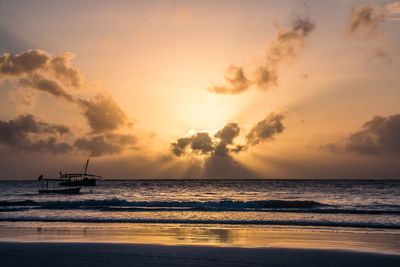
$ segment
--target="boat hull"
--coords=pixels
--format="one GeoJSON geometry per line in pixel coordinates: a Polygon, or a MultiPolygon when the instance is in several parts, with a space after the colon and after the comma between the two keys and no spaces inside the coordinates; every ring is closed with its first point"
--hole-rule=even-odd
{"type": "Polygon", "coordinates": [[[59,189],[39,189],[39,194],[74,194],[79,193],[81,188],[79,187],[73,187],[75,188],[59,189]]]}
{"type": "Polygon", "coordinates": [[[58,184],[61,186],[95,186],[96,184],[96,179],[85,179],[81,180],[68,180],[62,181],[58,184]]]}

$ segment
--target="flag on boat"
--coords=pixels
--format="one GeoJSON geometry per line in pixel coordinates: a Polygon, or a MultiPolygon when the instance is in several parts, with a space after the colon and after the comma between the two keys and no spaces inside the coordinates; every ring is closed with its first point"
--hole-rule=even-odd
{"type": "Polygon", "coordinates": [[[43,174],[41,174],[38,178],[39,181],[43,180],[43,174]]]}

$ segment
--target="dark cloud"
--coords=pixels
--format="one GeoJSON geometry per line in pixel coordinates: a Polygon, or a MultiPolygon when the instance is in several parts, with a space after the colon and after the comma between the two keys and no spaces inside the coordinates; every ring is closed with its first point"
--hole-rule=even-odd
{"type": "MultiPolygon", "coordinates": [[[[199,154],[205,156],[202,178],[256,178],[257,176],[247,168],[237,161],[232,156],[233,153],[238,153],[245,150],[250,146],[255,145],[267,139],[271,139],[277,134],[283,131],[283,126],[282,121],[286,112],[276,112],[269,115],[265,119],[254,126],[247,137],[247,144],[235,144],[235,140],[240,134],[240,127],[238,123],[231,122],[227,124],[212,136],[207,132],[200,132],[188,137],[179,138],[177,141],[171,144],[171,150],[174,155],[180,157],[186,155],[199,154]]],[[[198,169],[198,164],[196,163],[195,169],[198,169]]]]}
{"type": "Polygon", "coordinates": [[[21,151],[30,153],[35,152],[50,152],[56,154],[71,152],[72,150],[89,152],[89,156],[99,156],[120,153],[128,149],[132,149],[137,142],[137,138],[130,134],[109,133],[86,137],[78,138],[72,146],[64,142],[58,141],[65,135],[71,133],[69,128],[63,125],[46,123],[31,115],[22,115],[13,120],[7,121],[0,121],[0,144],[10,148],[16,151],[21,151]]]}
{"type": "Polygon", "coordinates": [[[220,139],[221,141],[222,142],[228,144],[232,144],[234,139],[234,138],[238,136],[240,132],[240,128],[238,123],[229,123],[226,125],[215,134],[215,137],[220,139]]]}
{"type": "Polygon", "coordinates": [[[208,132],[199,132],[189,137],[179,138],[176,142],[171,144],[171,148],[173,153],[177,156],[181,156],[185,154],[190,147],[190,152],[192,152],[204,155],[208,155],[213,154],[221,156],[227,156],[231,152],[238,152],[245,146],[240,146],[232,147],[234,139],[238,136],[240,132],[240,126],[236,123],[228,123],[213,136],[210,136],[208,132]]]}
{"type": "Polygon", "coordinates": [[[259,88],[263,90],[267,90],[272,87],[277,87],[278,85],[278,80],[277,69],[275,68],[269,68],[265,66],[260,66],[254,73],[254,82],[258,87],[259,88]]]}
{"type": "Polygon", "coordinates": [[[264,140],[273,139],[275,135],[282,132],[284,128],[282,121],[285,117],[286,112],[273,112],[268,115],[265,119],[259,122],[251,129],[249,133],[246,137],[248,145],[256,145],[264,140]]]}
{"type": "Polygon", "coordinates": [[[400,155],[400,114],[396,114],[387,117],[377,116],[374,117],[369,121],[364,124],[361,130],[349,136],[346,146],[346,150],[356,152],[362,154],[372,154],[376,155],[387,154],[395,154],[400,155]]]}
{"type": "Polygon", "coordinates": [[[290,29],[278,29],[274,39],[269,45],[266,52],[265,61],[262,65],[258,66],[251,79],[247,78],[242,67],[229,66],[225,78],[228,85],[222,86],[215,86],[207,89],[210,91],[220,94],[239,94],[247,91],[254,83],[260,90],[268,90],[269,88],[278,86],[279,70],[280,65],[286,61],[290,60],[299,56],[304,47],[305,40],[315,28],[315,23],[311,21],[308,17],[303,18],[298,18],[293,21],[290,29]]]}
{"type": "Polygon", "coordinates": [[[288,30],[284,29],[278,29],[278,31],[273,42],[271,42],[266,55],[266,66],[276,66],[280,64],[285,60],[298,57],[300,53],[304,47],[304,41],[315,28],[315,23],[311,21],[308,17],[303,18],[298,18],[293,21],[291,29],[288,30]]]}
{"type": "Polygon", "coordinates": [[[35,74],[28,78],[21,78],[19,82],[21,86],[34,88],[40,91],[45,92],[49,94],[58,98],[62,98],[70,102],[76,102],[75,98],[72,95],[65,91],[65,90],[58,82],[44,78],[39,75],[35,74]]]}
{"type": "Polygon", "coordinates": [[[17,83],[17,85],[27,88],[36,90],[50,94],[56,97],[64,99],[71,102],[76,102],[76,97],[74,97],[73,93],[69,92],[70,88],[80,89],[85,82],[83,76],[78,69],[73,66],[70,61],[74,56],[74,54],[67,52],[57,56],[53,56],[46,52],[41,50],[30,50],[17,54],[11,54],[5,53],[0,56],[0,78],[5,79],[9,79],[17,83]]]}
{"type": "MultiPolygon", "coordinates": [[[[244,166],[232,158],[231,153],[236,153],[242,150],[246,145],[234,145],[234,139],[240,135],[240,128],[238,123],[228,123],[215,134],[211,136],[206,132],[200,132],[188,137],[180,138],[174,143],[172,143],[172,153],[176,156],[180,156],[191,153],[203,155],[206,155],[200,178],[255,178],[256,176],[244,166]]],[[[200,168],[201,168],[197,162],[191,164],[190,169],[196,169],[198,173],[200,168]]]]}
{"type": "MultiPolygon", "coordinates": [[[[119,153],[136,142],[134,135],[117,133],[123,128],[131,126],[124,112],[111,96],[103,93],[91,98],[83,98],[77,95],[76,90],[71,89],[82,89],[87,83],[78,69],[71,64],[74,54],[68,52],[55,56],[41,50],[30,50],[14,55],[6,53],[0,56],[0,78],[13,82],[19,87],[17,91],[8,95],[16,102],[30,104],[33,100],[32,94],[23,94],[22,90],[27,93],[31,93],[31,90],[36,90],[78,105],[91,130],[87,137],[78,138],[74,143],[74,149],[78,151],[88,151],[91,156],[98,156],[119,153]]],[[[65,143],[58,144],[54,136],[43,137],[44,129],[43,123],[29,117],[21,117],[14,121],[9,121],[10,126],[22,121],[26,124],[33,121],[38,128],[36,133],[29,128],[14,129],[14,133],[7,138],[2,135],[3,143],[20,150],[31,151],[52,150],[56,153],[67,152],[73,148],[65,143]],[[30,135],[37,135],[36,140],[30,135]]],[[[50,131],[45,133],[49,135],[50,131]]]]}
{"type": "Polygon", "coordinates": [[[88,123],[94,133],[98,133],[103,132],[117,130],[122,126],[128,123],[126,115],[123,111],[111,96],[102,94],[98,94],[95,98],[87,100],[80,100],[79,104],[83,110],[83,114],[87,120],[88,123]]]}
{"type": "Polygon", "coordinates": [[[344,144],[336,143],[331,143],[321,146],[321,148],[335,153],[342,152],[353,152],[366,155],[400,155],[400,114],[395,114],[387,117],[377,116],[374,117],[365,123],[360,130],[346,137],[344,144]]]}
{"type": "Polygon", "coordinates": [[[45,68],[49,60],[49,56],[46,52],[39,50],[29,50],[19,54],[14,55],[5,53],[0,57],[0,70],[1,74],[6,75],[18,76],[24,74],[28,74],[43,68],[45,68]]]}
{"type": "Polygon", "coordinates": [[[215,154],[221,156],[225,156],[229,154],[229,152],[239,152],[242,146],[238,146],[235,148],[230,149],[228,146],[233,144],[233,140],[240,134],[240,128],[238,123],[229,123],[226,125],[213,136],[219,139],[218,143],[215,147],[215,154]]]}
{"type": "Polygon", "coordinates": [[[230,65],[226,71],[225,78],[227,85],[223,86],[216,86],[208,88],[209,91],[214,92],[218,94],[239,94],[247,90],[251,84],[251,82],[247,79],[245,75],[242,67],[236,67],[238,66],[230,65]]]}
{"type": "Polygon", "coordinates": [[[247,143],[242,145],[234,143],[235,138],[240,135],[240,127],[238,123],[231,122],[227,124],[212,136],[207,132],[199,132],[188,137],[178,138],[177,141],[171,144],[172,153],[176,156],[181,156],[187,153],[193,152],[205,155],[228,156],[232,153],[238,153],[246,149],[250,146],[256,145],[261,142],[269,139],[273,139],[275,135],[280,133],[285,129],[282,122],[286,115],[287,111],[281,111],[279,112],[272,112],[263,120],[258,122],[250,131],[246,138],[247,143]]]}
{"type": "Polygon", "coordinates": [[[361,34],[374,35],[379,34],[379,24],[383,19],[383,15],[375,8],[371,5],[367,5],[356,8],[351,7],[351,12],[349,20],[347,27],[347,32],[350,34],[363,33],[361,34]]]}
{"type": "Polygon", "coordinates": [[[188,146],[190,143],[190,138],[178,138],[176,142],[171,144],[173,154],[177,155],[175,156],[180,156],[184,154],[185,154],[185,150],[188,146]]]}
{"type": "Polygon", "coordinates": [[[0,56],[0,73],[2,74],[2,78],[15,77],[25,77],[25,80],[35,77],[30,75],[34,73],[39,74],[46,74],[48,79],[53,79],[61,83],[66,86],[71,86],[79,89],[82,85],[84,81],[83,75],[71,64],[70,60],[74,58],[74,54],[67,52],[54,57],[45,51],[35,49],[37,50],[30,50],[17,54],[13,54],[5,53],[0,56]]]}
{"type": "Polygon", "coordinates": [[[60,153],[64,153],[71,150],[71,147],[66,143],[57,141],[57,138],[70,132],[69,128],[65,126],[57,124],[51,124],[44,122],[29,114],[25,115],[21,115],[14,120],[6,121],[0,121],[0,143],[15,150],[30,152],[51,152],[55,154],[60,153]]]}
{"type": "Polygon", "coordinates": [[[75,87],[75,88],[79,89],[82,85],[84,81],[83,75],[79,72],[79,70],[71,65],[70,60],[74,58],[76,56],[72,53],[68,52],[66,52],[51,59],[50,64],[51,68],[55,75],[58,79],[63,80],[66,85],[75,87]]]}
{"type": "Polygon", "coordinates": [[[385,20],[391,17],[387,18],[388,12],[390,15],[393,5],[386,5],[386,7],[380,6],[374,6],[370,4],[362,6],[356,8],[352,7],[351,10],[346,30],[347,35],[353,37],[355,36],[360,37],[364,37],[364,40],[367,40],[369,42],[363,42],[363,45],[372,46],[372,48],[367,48],[367,53],[366,58],[370,60],[374,60],[379,59],[387,62],[391,62],[391,57],[389,53],[385,50],[387,43],[385,39],[381,33],[380,26],[385,20]]]}
{"type": "Polygon", "coordinates": [[[29,50],[19,54],[13,55],[5,53],[0,58],[0,69],[3,79],[11,79],[18,82],[16,83],[23,88],[29,88],[49,94],[55,97],[60,98],[72,103],[76,103],[83,110],[83,114],[92,130],[95,133],[118,130],[122,125],[128,125],[127,117],[123,111],[111,96],[99,93],[96,97],[87,99],[79,98],[70,88],[80,89],[86,83],[84,78],[77,68],[72,65],[70,60],[74,58],[74,54],[67,52],[56,56],[52,56],[46,52],[41,50],[29,50]]]}
{"type": "Polygon", "coordinates": [[[185,154],[187,148],[190,148],[193,152],[205,155],[214,150],[214,144],[212,139],[208,133],[206,132],[199,132],[189,137],[182,138],[178,138],[177,142],[171,144],[172,148],[172,152],[177,156],[181,156],[181,155],[185,154]]]}
{"type": "Polygon", "coordinates": [[[211,138],[207,132],[200,132],[198,133],[197,133],[190,138],[190,142],[192,151],[197,152],[199,152],[201,154],[206,154],[213,150],[214,149],[213,144],[213,142],[211,138]]]}
{"type": "Polygon", "coordinates": [[[127,134],[126,135],[122,134],[108,133],[109,134],[98,135],[90,137],[85,137],[77,139],[74,143],[74,147],[79,150],[88,151],[90,156],[99,156],[120,153],[127,149],[131,149],[136,144],[137,140],[135,136],[127,134]]]}

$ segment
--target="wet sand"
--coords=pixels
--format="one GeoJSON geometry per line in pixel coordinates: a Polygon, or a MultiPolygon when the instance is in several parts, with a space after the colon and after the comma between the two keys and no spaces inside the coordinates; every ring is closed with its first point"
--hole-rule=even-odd
{"type": "Polygon", "coordinates": [[[169,224],[165,225],[137,224],[95,224],[73,223],[16,223],[0,226],[0,266],[159,266],[325,266],[400,266],[400,236],[398,232],[382,232],[382,230],[362,230],[318,228],[296,227],[260,227],[213,225],[187,225],[169,224]]]}
{"type": "Polygon", "coordinates": [[[55,266],[59,267],[66,266],[95,266],[99,267],[106,266],[322,266],[326,267],[333,266],[400,266],[400,255],[396,255],[330,250],[304,249],[272,248],[234,248],[202,246],[171,246],[136,244],[98,243],[48,243],[38,242],[34,243],[14,242],[0,242],[0,252],[1,266],[5,267],[12,266],[55,266]]]}
{"type": "Polygon", "coordinates": [[[366,252],[393,254],[400,254],[400,231],[395,231],[339,228],[335,229],[320,227],[297,227],[283,226],[279,227],[227,225],[203,225],[181,224],[135,224],[83,223],[50,223],[24,222],[5,225],[0,225],[0,242],[65,242],[114,243],[126,243],[168,245],[190,245],[253,248],[264,248],[269,247],[309,249],[348,250],[366,252]]]}

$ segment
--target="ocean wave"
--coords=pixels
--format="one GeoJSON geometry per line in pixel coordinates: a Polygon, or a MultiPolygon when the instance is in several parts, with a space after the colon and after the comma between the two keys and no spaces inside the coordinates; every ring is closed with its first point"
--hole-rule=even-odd
{"type": "Polygon", "coordinates": [[[318,202],[306,200],[295,200],[291,201],[285,200],[272,200],[250,201],[234,201],[228,200],[204,202],[196,201],[130,201],[113,198],[115,199],[103,200],[92,200],[70,201],[55,201],[39,202],[31,200],[15,201],[1,201],[0,206],[6,207],[11,206],[29,206],[47,208],[63,208],[96,207],[134,207],[141,208],[139,207],[156,208],[181,208],[206,209],[225,210],[248,209],[306,209],[320,206],[324,206],[324,204],[318,202]]]}
{"type": "Polygon", "coordinates": [[[32,200],[24,200],[20,201],[0,201],[0,207],[17,206],[30,206],[35,204],[36,202],[32,200]]]}
{"type": "Polygon", "coordinates": [[[201,220],[179,219],[141,219],[119,218],[92,218],[78,217],[72,218],[64,217],[66,218],[42,217],[0,217],[0,221],[5,222],[68,222],[91,223],[129,223],[152,224],[204,224],[211,225],[209,224],[224,225],[262,225],[269,226],[267,225],[298,226],[307,226],[330,227],[368,228],[391,229],[400,229],[400,225],[398,224],[377,223],[371,222],[343,222],[321,221],[306,221],[284,220],[201,220]]]}
{"type": "Polygon", "coordinates": [[[344,207],[339,207],[308,200],[273,200],[251,201],[233,201],[229,200],[202,202],[200,201],[129,201],[114,198],[107,200],[91,200],[69,201],[42,201],[44,202],[30,200],[12,201],[0,201],[0,212],[13,212],[24,211],[30,209],[63,210],[97,210],[107,212],[148,212],[155,211],[159,212],[176,211],[233,212],[277,212],[300,213],[333,214],[386,215],[400,215],[400,210],[392,205],[344,207]]]}

